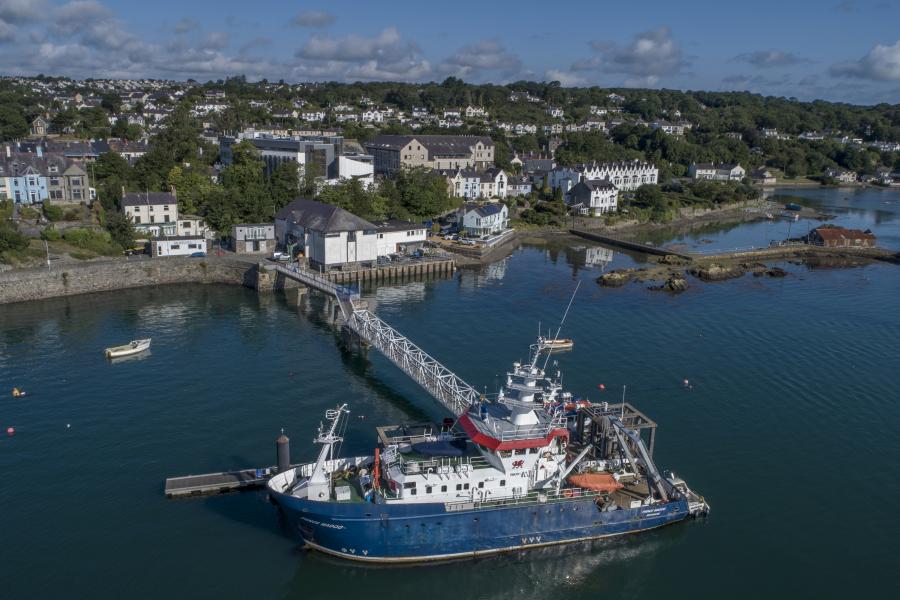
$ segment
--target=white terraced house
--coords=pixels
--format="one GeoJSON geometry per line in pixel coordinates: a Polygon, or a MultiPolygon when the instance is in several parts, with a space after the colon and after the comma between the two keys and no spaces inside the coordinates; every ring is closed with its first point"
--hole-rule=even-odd
{"type": "Polygon", "coordinates": [[[578,166],[584,178],[588,180],[607,179],[621,191],[629,191],[634,190],[645,184],[658,184],[658,168],[653,164],[645,161],[633,160],[629,161],[584,164],[578,166]]]}

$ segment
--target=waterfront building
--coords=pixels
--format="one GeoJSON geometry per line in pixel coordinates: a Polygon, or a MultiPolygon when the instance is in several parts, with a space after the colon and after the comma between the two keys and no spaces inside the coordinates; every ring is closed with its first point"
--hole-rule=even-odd
{"type": "Polygon", "coordinates": [[[173,194],[166,192],[146,192],[144,193],[129,193],[124,195],[120,202],[121,209],[131,221],[135,230],[139,233],[152,237],[169,237],[176,236],[179,218],[177,200],[173,194]]]}
{"type": "Polygon", "coordinates": [[[832,178],[840,182],[847,183],[856,182],[858,177],[856,173],[852,171],[834,168],[828,168],[825,173],[826,177],[832,178]]]}
{"type": "Polygon", "coordinates": [[[814,245],[837,248],[840,247],[875,247],[877,240],[875,235],[869,230],[864,231],[856,229],[849,229],[837,226],[825,225],[812,230],[808,237],[808,243],[814,245]]]}
{"type": "Polygon", "coordinates": [[[760,185],[775,185],[777,181],[775,176],[768,170],[763,168],[754,170],[750,174],[750,178],[753,183],[760,185]]]}
{"type": "Polygon", "coordinates": [[[189,236],[193,237],[198,236],[209,238],[212,237],[212,231],[201,217],[193,215],[179,215],[177,221],[177,228],[176,232],[178,236],[189,236]]]}
{"type": "Polygon", "coordinates": [[[500,203],[482,205],[468,204],[460,209],[460,220],[463,230],[470,236],[481,236],[499,233],[507,229],[509,221],[507,205],[500,203]]]}
{"type": "Polygon", "coordinates": [[[403,168],[422,167],[439,170],[465,169],[469,168],[482,169],[493,165],[495,143],[487,136],[435,135],[410,136],[406,135],[380,135],[365,144],[366,150],[373,155],[375,172],[388,175],[397,173],[403,168]]]}
{"type": "Polygon", "coordinates": [[[69,160],[57,153],[44,153],[42,145],[39,143],[32,148],[34,152],[12,152],[11,146],[6,146],[6,154],[0,156],[0,197],[5,197],[19,204],[31,204],[47,202],[54,204],[78,204],[91,202],[95,194],[93,188],[89,188],[87,174],[77,161],[69,160]]]}
{"type": "Polygon", "coordinates": [[[567,196],[571,208],[584,215],[599,216],[605,213],[615,211],[617,207],[618,189],[608,179],[590,179],[581,181],[572,188],[567,196]]]}
{"type": "Polygon", "coordinates": [[[207,250],[207,243],[205,238],[201,236],[173,236],[169,237],[155,237],[150,240],[150,245],[151,257],[189,256],[200,252],[205,253],[207,250]]]}
{"type": "Polygon", "coordinates": [[[392,219],[376,223],[377,229],[377,256],[382,257],[398,253],[410,253],[423,247],[427,237],[427,231],[424,226],[405,221],[392,219]]]}
{"type": "Polygon", "coordinates": [[[275,239],[275,227],[273,223],[260,223],[256,224],[238,224],[233,226],[229,238],[229,247],[237,254],[265,254],[273,252],[276,246],[275,239]]]}
{"type": "Polygon", "coordinates": [[[378,256],[377,226],[341,208],[299,197],[277,212],[275,223],[275,234],[277,242],[286,247],[292,245],[299,247],[311,267],[322,269],[340,268],[346,265],[373,264],[378,256]]]}
{"type": "Polygon", "coordinates": [[[506,198],[508,191],[507,187],[508,175],[501,169],[494,167],[481,172],[468,169],[460,169],[446,175],[450,193],[455,196],[470,199],[506,198]]]}
{"type": "Polygon", "coordinates": [[[732,181],[742,181],[746,173],[744,169],[738,164],[732,164],[724,163],[720,164],[710,163],[692,163],[689,169],[688,174],[695,180],[732,181]]]}

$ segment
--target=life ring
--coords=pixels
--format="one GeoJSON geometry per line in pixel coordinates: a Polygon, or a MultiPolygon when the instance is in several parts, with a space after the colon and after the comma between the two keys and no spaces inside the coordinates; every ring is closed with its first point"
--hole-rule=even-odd
{"type": "Polygon", "coordinates": [[[565,498],[569,498],[573,497],[574,493],[572,489],[566,488],[564,489],[563,490],[563,495],[565,498]]]}

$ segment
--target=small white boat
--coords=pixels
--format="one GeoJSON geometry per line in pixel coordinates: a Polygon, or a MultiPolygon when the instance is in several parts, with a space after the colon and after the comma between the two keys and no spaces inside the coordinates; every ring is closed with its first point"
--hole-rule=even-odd
{"type": "Polygon", "coordinates": [[[574,340],[567,338],[556,338],[552,339],[546,338],[540,338],[540,344],[541,350],[547,350],[551,351],[558,350],[570,350],[574,345],[574,340]]]}
{"type": "Polygon", "coordinates": [[[107,358],[115,358],[133,355],[145,351],[150,348],[151,338],[134,340],[124,345],[108,348],[104,351],[107,358]]]}

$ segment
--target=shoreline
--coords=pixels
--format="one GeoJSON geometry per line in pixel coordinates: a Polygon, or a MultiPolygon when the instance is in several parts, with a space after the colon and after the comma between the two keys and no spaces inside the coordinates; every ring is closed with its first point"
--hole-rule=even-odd
{"type": "Polygon", "coordinates": [[[182,283],[215,283],[241,285],[257,289],[258,260],[254,257],[249,259],[232,257],[208,257],[201,258],[181,257],[132,260],[121,259],[88,261],[83,263],[61,265],[51,269],[40,268],[13,269],[0,272],[0,305],[79,295],[83,294],[182,283]]]}

